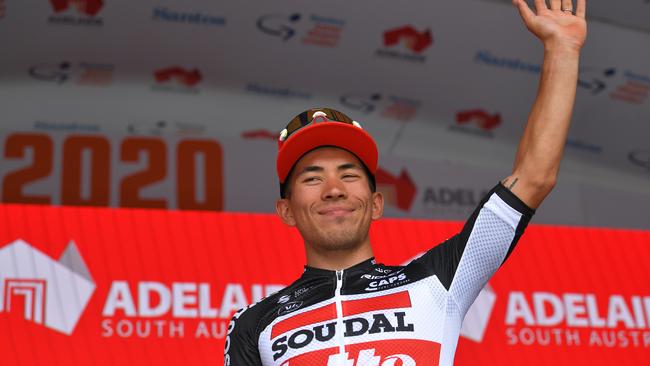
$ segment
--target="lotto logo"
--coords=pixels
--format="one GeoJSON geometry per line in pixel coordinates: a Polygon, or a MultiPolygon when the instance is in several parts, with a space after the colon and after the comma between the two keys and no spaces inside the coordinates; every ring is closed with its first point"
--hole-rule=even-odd
{"type": "Polygon", "coordinates": [[[329,357],[327,366],[352,366],[356,365],[371,366],[416,366],[415,360],[409,356],[404,354],[397,354],[388,356],[384,358],[375,355],[375,349],[368,350],[363,350],[359,352],[357,359],[348,359],[348,353],[333,355],[329,357]]]}
{"type": "Polygon", "coordinates": [[[52,329],[70,336],[96,287],[74,242],[70,243],[57,262],[20,239],[0,249],[0,313],[7,312],[22,314],[25,319],[52,329]]]}
{"type": "Polygon", "coordinates": [[[282,366],[313,366],[317,365],[332,366],[404,366],[431,365],[436,364],[440,356],[440,344],[429,341],[413,339],[394,339],[352,344],[348,344],[342,352],[336,347],[311,352],[294,357],[283,363],[282,366]]]}

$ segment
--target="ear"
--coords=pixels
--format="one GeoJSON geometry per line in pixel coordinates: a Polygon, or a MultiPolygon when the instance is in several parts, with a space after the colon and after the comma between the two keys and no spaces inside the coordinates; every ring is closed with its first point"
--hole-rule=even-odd
{"type": "Polygon", "coordinates": [[[384,206],[384,201],[383,194],[380,192],[376,192],[372,193],[372,218],[373,220],[377,220],[383,216],[384,206]]]}
{"type": "Polygon", "coordinates": [[[291,226],[295,226],[296,224],[291,209],[288,199],[278,199],[276,202],[276,211],[278,215],[285,224],[291,226]]]}

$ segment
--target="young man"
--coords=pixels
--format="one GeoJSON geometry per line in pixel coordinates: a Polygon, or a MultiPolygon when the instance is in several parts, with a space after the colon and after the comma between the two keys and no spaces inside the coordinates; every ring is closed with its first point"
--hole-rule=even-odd
{"type": "Polygon", "coordinates": [[[578,0],[575,14],[570,0],[550,0],[550,7],[542,0],[535,0],[535,14],[523,0],[515,0],[524,23],[544,44],[545,51],[539,91],[517,151],[513,172],[486,195],[459,233],[404,267],[390,267],[375,263],[368,235],[371,222],[382,217],[383,197],[375,189],[374,177],[378,155],[374,140],[358,124],[339,112],[328,109],[309,110],[294,118],[281,134],[277,162],[282,197],[276,204],[278,214],[286,224],[297,227],[305,242],[307,265],[302,276],[288,287],[256,304],[237,312],[231,321],[225,347],[225,365],[246,366],[258,365],[333,366],[452,365],[463,317],[479,292],[510,253],[536,209],[555,184],[568,129],[576,90],[579,52],[586,38],[585,0],[578,0]]]}

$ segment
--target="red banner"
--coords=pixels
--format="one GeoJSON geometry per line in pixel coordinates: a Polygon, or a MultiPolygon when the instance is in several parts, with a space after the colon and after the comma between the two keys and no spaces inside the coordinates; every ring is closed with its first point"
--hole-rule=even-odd
{"type": "MultiPolygon", "coordinates": [[[[236,309],[258,300],[296,279],[301,274],[304,255],[300,236],[271,215],[152,210],[0,205],[0,352],[3,356],[2,364],[33,364],[72,365],[103,364],[135,365],[220,364],[228,320],[236,309]]],[[[541,226],[532,225],[513,254],[492,279],[467,316],[456,357],[457,365],[529,364],[554,365],[596,364],[639,365],[650,358],[650,232],[541,226]]],[[[457,232],[462,223],[397,220],[383,220],[374,224],[371,234],[377,260],[392,264],[401,263],[457,232]]]]}

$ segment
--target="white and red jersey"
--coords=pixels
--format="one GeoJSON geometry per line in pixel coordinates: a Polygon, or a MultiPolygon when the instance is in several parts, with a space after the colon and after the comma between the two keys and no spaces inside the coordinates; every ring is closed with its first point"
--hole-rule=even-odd
{"type": "Polygon", "coordinates": [[[404,266],[385,266],[370,259],[345,270],[335,271],[306,267],[302,276],[291,285],[258,303],[236,312],[229,326],[225,349],[225,366],[409,366],[452,365],[463,318],[480,291],[511,252],[523,232],[534,212],[502,185],[498,184],[481,202],[459,233],[404,266]]]}

